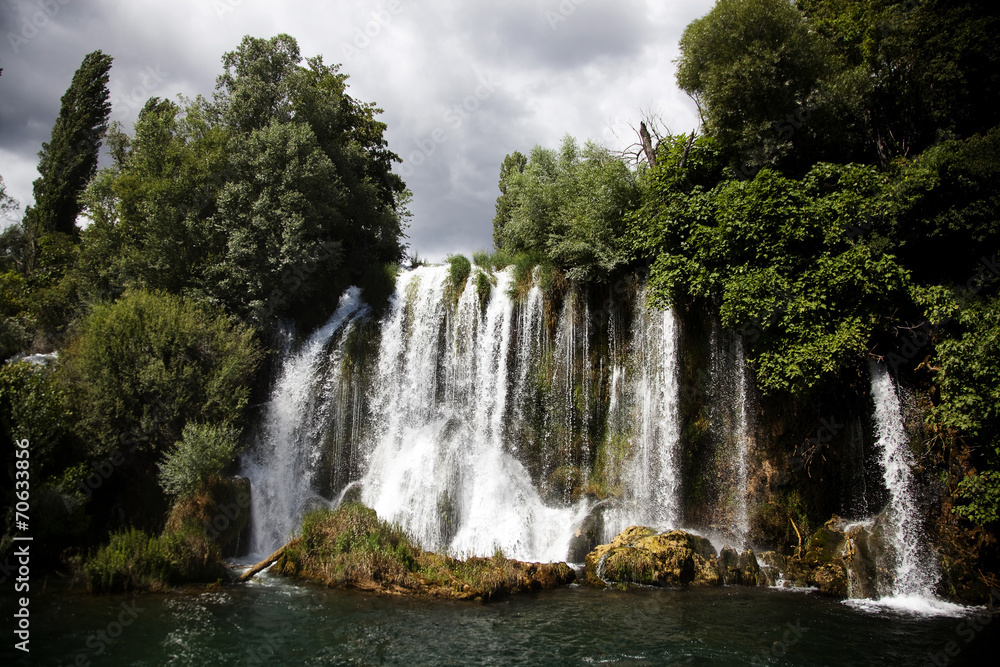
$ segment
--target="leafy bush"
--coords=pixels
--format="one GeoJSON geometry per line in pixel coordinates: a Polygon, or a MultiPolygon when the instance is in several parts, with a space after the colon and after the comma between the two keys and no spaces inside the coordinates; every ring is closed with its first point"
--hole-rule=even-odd
{"type": "Polygon", "coordinates": [[[464,288],[472,267],[470,260],[463,255],[447,255],[447,261],[449,265],[448,280],[449,290],[454,294],[456,299],[460,296],[464,288]]]}
{"type": "Polygon", "coordinates": [[[125,446],[154,458],[178,441],[185,421],[220,424],[239,424],[249,396],[249,384],[263,354],[251,330],[213,308],[173,295],[138,291],[126,295],[116,303],[95,306],[79,327],[79,333],[66,351],[66,366],[84,431],[92,438],[94,454],[107,455],[125,446]]]}
{"type": "Polygon", "coordinates": [[[182,438],[159,466],[160,474],[160,483],[165,492],[172,495],[183,497],[193,494],[201,484],[211,476],[219,474],[235,457],[239,435],[238,430],[232,427],[202,424],[188,422],[183,429],[182,438]]]}
{"type": "MultiPolygon", "coordinates": [[[[908,303],[909,275],[889,251],[885,238],[888,227],[885,198],[887,178],[872,167],[820,163],[801,179],[788,179],[766,168],[749,181],[725,181],[707,192],[699,187],[655,199],[642,210],[647,217],[633,226],[637,253],[653,260],[650,279],[652,301],[661,305],[697,296],[718,303],[723,326],[742,333],[763,389],[801,392],[833,377],[865,351],[870,338],[899,305],[908,303]]],[[[674,188],[670,164],[663,166],[665,196],[674,188]]],[[[656,180],[659,164],[651,177],[656,180]]]]}

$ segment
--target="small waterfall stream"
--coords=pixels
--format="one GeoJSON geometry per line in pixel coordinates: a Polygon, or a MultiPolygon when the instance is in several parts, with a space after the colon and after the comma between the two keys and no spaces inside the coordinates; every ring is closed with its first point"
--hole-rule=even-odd
{"type": "MultiPolygon", "coordinates": [[[[877,576],[871,594],[878,599],[852,599],[847,602],[863,607],[887,607],[925,614],[953,614],[961,612],[961,607],[938,599],[933,592],[940,577],[936,551],[925,535],[921,523],[916,483],[913,473],[915,462],[905,430],[903,412],[896,386],[884,365],[871,362],[870,367],[871,393],[874,406],[876,449],[879,453],[889,500],[888,505],[879,516],[848,525],[844,530],[856,548],[858,539],[884,539],[887,548],[884,554],[877,554],[876,559],[889,561],[877,566],[889,576],[883,581],[877,576]]],[[[854,573],[848,572],[852,595],[856,595],[857,582],[853,581],[854,573]]]]}
{"type": "Polygon", "coordinates": [[[890,495],[889,533],[895,553],[895,574],[892,593],[894,597],[933,598],[933,588],[939,576],[935,553],[928,547],[921,527],[911,469],[914,463],[904,428],[902,410],[892,379],[885,366],[873,363],[871,367],[872,395],[875,406],[877,434],[877,447],[880,451],[886,486],[890,495]]]}
{"type": "Polygon", "coordinates": [[[650,311],[645,308],[645,290],[636,296],[635,318],[627,365],[613,367],[609,422],[614,430],[625,435],[631,444],[629,454],[622,464],[622,479],[625,487],[622,502],[605,513],[604,541],[609,541],[619,532],[630,525],[646,525],[662,530],[679,527],[681,518],[679,493],[680,481],[679,466],[680,424],[679,405],[677,325],[672,311],[650,311]]]}
{"type": "Polygon", "coordinates": [[[262,425],[251,453],[244,457],[244,472],[252,484],[253,553],[263,554],[282,544],[294,533],[309,502],[318,497],[311,487],[320,453],[321,435],[326,426],[331,394],[318,388],[318,383],[323,382],[318,370],[326,360],[336,365],[342,357],[342,351],[336,347],[330,354],[333,358],[327,360],[324,355],[332,339],[345,340],[344,332],[356,318],[365,316],[369,308],[362,302],[358,288],[351,288],[342,297],[337,309],[327,322],[286,358],[266,409],[262,425]]]}

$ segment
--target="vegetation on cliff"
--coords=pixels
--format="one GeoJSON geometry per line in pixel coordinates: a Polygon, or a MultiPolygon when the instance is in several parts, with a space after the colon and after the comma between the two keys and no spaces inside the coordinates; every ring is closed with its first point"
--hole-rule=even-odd
{"type": "Polygon", "coordinates": [[[397,526],[379,519],[374,510],[356,503],[348,503],[335,510],[317,510],[307,515],[303,521],[301,536],[285,546],[273,569],[278,574],[298,576],[334,587],[344,587],[398,594],[419,594],[460,599],[490,600],[508,594],[535,591],[567,584],[574,580],[576,574],[565,563],[547,564],[519,562],[505,557],[498,551],[491,557],[472,557],[462,560],[422,550],[397,526]]]}

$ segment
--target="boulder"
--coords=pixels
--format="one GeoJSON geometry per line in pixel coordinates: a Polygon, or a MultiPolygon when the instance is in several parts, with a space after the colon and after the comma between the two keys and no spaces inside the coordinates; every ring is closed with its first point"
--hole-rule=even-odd
{"type": "Polygon", "coordinates": [[[631,584],[661,586],[718,586],[731,579],[730,583],[746,585],[759,585],[763,580],[753,552],[747,549],[742,555],[729,548],[726,554],[727,566],[723,570],[715,550],[708,539],[679,530],[658,534],[648,527],[632,526],[619,533],[610,544],[600,545],[586,556],[585,581],[595,586],[618,585],[626,586],[631,584]]]}
{"type": "Polygon", "coordinates": [[[723,583],[729,585],[742,585],[749,586],[768,585],[768,579],[762,573],[755,554],[750,548],[738,554],[735,549],[726,546],[718,556],[718,570],[723,583]]]}

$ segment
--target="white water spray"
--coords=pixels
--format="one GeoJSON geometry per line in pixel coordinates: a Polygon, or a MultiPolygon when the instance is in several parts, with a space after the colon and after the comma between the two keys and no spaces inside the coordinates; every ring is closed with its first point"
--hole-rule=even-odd
{"type": "MultiPolygon", "coordinates": [[[[244,472],[251,482],[252,496],[253,554],[265,554],[284,543],[297,530],[303,514],[311,501],[317,498],[311,487],[320,451],[322,433],[329,404],[324,393],[317,390],[319,363],[332,338],[340,333],[340,341],[346,329],[354,319],[367,313],[368,309],[361,300],[358,288],[351,287],[342,297],[338,308],[325,325],[312,334],[299,350],[287,357],[266,407],[264,421],[252,454],[245,456],[243,462],[244,472]]],[[[338,364],[342,350],[334,348],[331,363],[338,364]]]]}
{"type": "Polygon", "coordinates": [[[510,272],[497,272],[486,309],[481,309],[474,271],[468,280],[452,317],[446,306],[448,267],[423,267],[400,277],[394,301],[382,327],[382,345],[373,400],[373,439],[368,465],[362,481],[362,499],[384,519],[399,523],[426,548],[460,554],[490,555],[497,547],[518,560],[564,560],[574,529],[589,509],[584,502],[568,507],[551,507],[543,503],[524,466],[503,447],[512,351],[514,306],[508,294],[510,272]]]}
{"type": "Polygon", "coordinates": [[[926,614],[947,614],[960,613],[963,608],[936,599],[933,590],[939,578],[936,552],[923,533],[912,472],[914,460],[904,428],[902,408],[892,379],[884,365],[872,363],[870,368],[876,424],[877,448],[880,453],[886,487],[890,496],[886,526],[886,533],[894,554],[894,574],[891,595],[874,602],[860,603],[894,608],[926,614]]]}
{"type": "Polygon", "coordinates": [[[619,532],[630,525],[641,524],[661,530],[678,527],[680,520],[680,464],[678,451],[680,438],[677,327],[672,311],[648,310],[645,306],[645,290],[640,290],[636,300],[632,339],[627,368],[612,367],[612,387],[609,420],[611,427],[628,433],[631,446],[623,471],[624,496],[616,507],[605,513],[604,541],[609,541],[619,532]]]}

